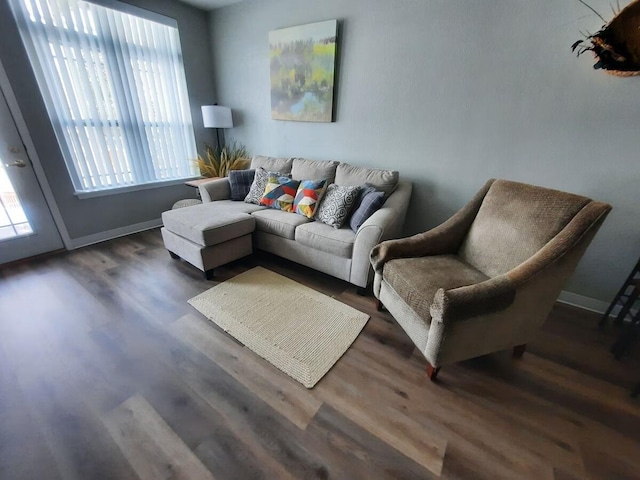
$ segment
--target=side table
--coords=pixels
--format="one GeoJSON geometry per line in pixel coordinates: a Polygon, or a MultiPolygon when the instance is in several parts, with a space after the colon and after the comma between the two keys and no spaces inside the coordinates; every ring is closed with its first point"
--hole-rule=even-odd
{"type": "Polygon", "coordinates": [[[198,192],[198,197],[199,195],[199,186],[201,185],[217,179],[221,177],[212,177],[210,178],[204,178],[192,180],[185,182],[185,185],[195,188],[198,192]]]}

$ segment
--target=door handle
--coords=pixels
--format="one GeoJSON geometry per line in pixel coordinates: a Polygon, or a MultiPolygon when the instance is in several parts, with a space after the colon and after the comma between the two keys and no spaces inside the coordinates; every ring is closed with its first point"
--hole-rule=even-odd
{"type": "Polygon", "coordinates": [[[22,160],[17,160],[11,164],[5,164],[6,167],[14,167],[23,168],[27,166],[26,162],[22,160]]]}

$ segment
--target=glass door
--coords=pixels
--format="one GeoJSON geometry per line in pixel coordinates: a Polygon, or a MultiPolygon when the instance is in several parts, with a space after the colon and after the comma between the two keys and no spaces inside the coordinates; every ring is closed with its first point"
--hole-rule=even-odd
{"type": "Polygon", "coordinates": [[[63,248],[63,243],[28,157],[5,98],[4,93],[0,90],[0,265],[6,263],[46,252],[63,248]]]}
{"type": "Polygon", "coordinates": [[[0,157],[0,240],[17,237],[34,233],[20,202],[7,174],[5,165],[0,157]]]}

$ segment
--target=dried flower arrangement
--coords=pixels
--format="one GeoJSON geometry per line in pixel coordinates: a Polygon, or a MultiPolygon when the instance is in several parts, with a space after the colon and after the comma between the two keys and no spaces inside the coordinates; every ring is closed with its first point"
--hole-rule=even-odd
{"type": "Polygon", "coordinates": [[[250,163],[249,153],[244,145],[232,139],[227,145],[220,150],[213,147],[205,143],[205,151],[204,155],[199,155],[195,161],[200,171],[202,176],[210,178],[215,177],[227,177],[229,170],[237,170],[246,169],[250,163]]]}
{"type": "Polygon", "coordinates": [[[602,19],[606,24],[596,34],[582,34],[586,37],[574,43],[571,48],[579,56],[587,51],[591,51],[596,58],[595,69],[601,69],[610,74],[620,76],[631,76],[640,75],[640,0],[634,0],[622,10],[618,5],[618,12],[614,11],[614,17],[608,22],[594,9],[582,0],[578,0],[602,19]]]}

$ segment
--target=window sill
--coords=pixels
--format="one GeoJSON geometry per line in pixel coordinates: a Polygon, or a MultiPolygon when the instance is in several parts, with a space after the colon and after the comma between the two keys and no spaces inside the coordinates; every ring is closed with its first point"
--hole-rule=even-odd
{"type": "Polygon", "coordinates": [[[117,187],[106,189],[91,191],[77,191],[73,193],[78,199],[85,199],[119,194],[150,189],[172,186],[183,184],[188,181],[200,178],[200,176],[193,176],[180,179],[174,179],[165,181],[141,184],[122,187],[117,187]]]}

